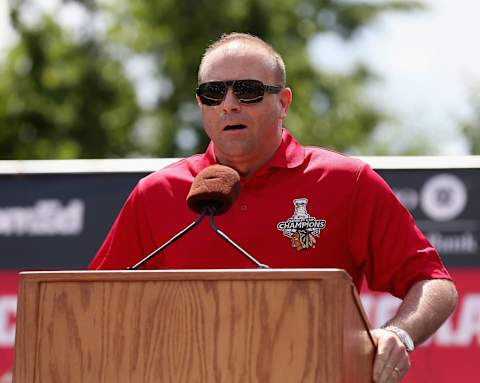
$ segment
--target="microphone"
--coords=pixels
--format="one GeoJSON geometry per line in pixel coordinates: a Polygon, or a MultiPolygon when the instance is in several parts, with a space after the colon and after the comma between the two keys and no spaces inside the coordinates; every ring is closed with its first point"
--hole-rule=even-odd
{"type": "Polygon", "coordinates": [[[189,208],[200,215],[197,219],[162,245],[136,264],[127,268],[129,270],[135,270],[154,257],[164,249],[201,222],[206,215],[210,214],[210,224],[214,232],[233,246],[251,261],[259,268],[270,268],[259,262],[226,235],[217,228],[214,222],[214,216],[223,214],[227,212],[238,196],[240,192],[240,177],[237,171],[227,166],[216,164],[203,169],[194,179],[187,197],[187,204],[189,208]]]}
{"type": "Polygon", "coordinates": [[[214,210],[216,215],[220,215],[226,213],[237,198],[240,192],[240,177],[237,171],[227,166],[217,164],[208,167],[202,170],[195,178],[192,183],[187,199],[187,204],[191,210],[200,214],[209,208],[214,210]]]}

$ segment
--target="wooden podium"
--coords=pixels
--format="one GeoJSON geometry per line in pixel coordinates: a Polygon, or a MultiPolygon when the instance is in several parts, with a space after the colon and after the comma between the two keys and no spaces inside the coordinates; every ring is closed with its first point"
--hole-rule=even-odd
{"type": "Polygon", "coordinates": [[[122,382],[143,383],[278,382],[355,383],[371,382],[374,347],[366,317],[350,277],[342,270],[325,269],[275,270],[137,271],[30,272],[20,274],[14,377],[14,383],[117,383],[122,382]]]}

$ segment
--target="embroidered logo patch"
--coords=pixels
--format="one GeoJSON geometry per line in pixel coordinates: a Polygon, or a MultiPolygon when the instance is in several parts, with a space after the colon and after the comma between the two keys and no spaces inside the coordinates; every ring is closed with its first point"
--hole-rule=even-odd
{"type": "Polygon", "coordinates": [[[293,215],[286,221],[279,222],[277,225],[277,229],[283,232],[283,234],[291,239],[291,245],[299,251],[305,249],[314,248],[316,243],[315,237],[319,236],[321,230],[326,227],[326,220],[322,219],[318,220],[314,217],[311,217],[307,212],[306,206],[307,208],[308,199],[306,198],[293,199],[293,201],[295,208],[293,215]]]}

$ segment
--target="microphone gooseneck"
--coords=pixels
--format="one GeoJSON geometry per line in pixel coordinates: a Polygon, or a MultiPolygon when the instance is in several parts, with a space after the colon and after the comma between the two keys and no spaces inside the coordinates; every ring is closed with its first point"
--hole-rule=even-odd
{"type": "Polygon", "coordinates": [[[172,243],[185,234],[202,221],[207,213],[206,209],[197,219],[181,231],[175,235],[162,245],[136,264],[127,268],[129,270],[135,270],[155,256],[172,243]]]}
{"type": "Polygon", "coordinates": [[[216,214],[215,209],[209,208],[206,209],[209,211],[210,219],[210,224],[215,233],[217,234],[231,245],[234,247],[251,261],[258,267],[260,268],[269,269],[269,266],[266,265],[261,263],[255,258],[247,252],[232,240],[224,233],[220,230],[217,227],[214,221],[214,217],[216,214]]]}
{"type": "Polygon", "coordinates": [[[159,247],[136,264],[126,269],[131,270],[135,270],[150,260],[175,241],[201,222],[208,213],[210,216],[210,225],[216,234],[226,241],[252,262],[259,268],[270,268],[259,262],[226,235],[217,228],[214,221],[214,216],[226,213],[235,201],[240,193],[240,177],[237,171],[229,167],[217,164],[208,167],[202,170],[194,179],[187,197],[186,201],[189,208],[200,215],[196,220],[159,247]]]}

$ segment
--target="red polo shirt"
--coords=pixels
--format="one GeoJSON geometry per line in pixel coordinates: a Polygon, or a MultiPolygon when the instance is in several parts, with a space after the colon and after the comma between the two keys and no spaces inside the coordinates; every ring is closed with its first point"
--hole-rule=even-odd
{"type": "MultiPolygon", "coordinates": [[[[411,285],[420,280],[436,278],[450,278],[437,253],[416,226],[410,214],[400,203],[386,183],[365,163],[334,152],[315,147],[303,147],[284,129],[281,144],[274,157],[250,179],[242,183],[239,197],[227,213],[216,218],[216,226],[262,263],[274,268],[342,268],[348,272],[359,289],[364,274],[371,289],[389,292],[402,299],[411,285]]],[[[197,215],[189,210],[185,201],[193,179],[202,169],[216,162],[212,142],[206,152],[177,162],[142,179],[131,193],[106,239],[90,265],[90,269],[123,269],[136,263],[196,219],[197,215]]],[[[208,218],[141,268],[148,269],[183,269],[250,268],[255,267],[252,263],[212,231],[208,218]]]]}

